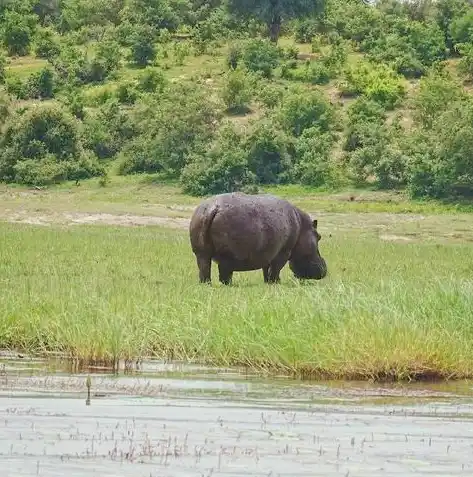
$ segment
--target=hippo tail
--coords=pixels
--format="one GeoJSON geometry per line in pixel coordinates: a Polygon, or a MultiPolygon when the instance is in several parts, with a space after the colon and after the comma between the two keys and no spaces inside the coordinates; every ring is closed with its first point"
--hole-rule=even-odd
{"type": "Polygon", "coordinates": [[[211,225],[218,211],[218,205],[214,203],[204,210],[197,214],[192,218],[190,226],[191,230],[191,242],[194,253],[199,251],[201,252],[207,250],[211,247],[208,236],[211,225]]]}

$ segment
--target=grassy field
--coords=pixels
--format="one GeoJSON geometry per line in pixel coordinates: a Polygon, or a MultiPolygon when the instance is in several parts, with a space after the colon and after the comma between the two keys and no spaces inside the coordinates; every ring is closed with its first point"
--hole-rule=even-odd
{"type": "MultiPolygon", "coordinates": [[[[470,214],[410,216],[381,213],[353,213],[329,214],[321,222],[323,237],[321,249],[329,264],[329,277],[321,282],[301,284],[293,279],[287,266],[283,271],[281,286],[263,285],[261,272],[237,273],[232,287],[222,287],[215,278],[212,288],[200,285],[185,226],[173,228],[153,226],[129,227],[77,225],[73,227],[59,221],[47,227],[0,222],[0,297],[0,346],[32,353],[58,352],[89,362],[112,362],[117,359],[135,359],[146,356],[202,361],[217,365],[243,365],[255,370],[294,373],[306,376],[340,378],[370,378],[473,377],[472,339],[473,273],[472,221],[470,214]],[[379,240],[387,233],[403,233],[406,240],[379,240]]],[[[181,195],[175,187],[136,183],[136,179],[126,187],[102,189],[92,183],[79,187],[63,186],[46,192],[4,187],[4,216],[24,211],[28,214],[86,210],[98,212],[160,214],[163,210],[189,218],[196,200],[181,195]]],[[[301,195],[303,191],[285,190],[311,211],[318,211],[326,199],[301,195]]],[[[373,202],[379,209],[399,206],[392,202],[373,202]]],[[[352,206],[357,202],[343,201],[345,205],[352,206]]]]}

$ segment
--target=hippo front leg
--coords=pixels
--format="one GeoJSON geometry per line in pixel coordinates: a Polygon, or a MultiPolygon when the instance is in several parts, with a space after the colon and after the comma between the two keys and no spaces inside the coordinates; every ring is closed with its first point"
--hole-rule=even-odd
{"type": "Polygon", "coordinates": [[[204,256],[197,256],[197,263],[199,270],[199,277],[200,283],[211,283],[211,258],[204,256]]]}
{"type": "Polygon", "coordinates": [[[233,271],[229,265],[225,263],[219,263],[219,280],[222,284],[226,285],[230,285],[232,281],[233,273],[233,271]]]}
{"type": "Polygon", "coordinates": [[[262,268],[263,271],[264,283],[268,283],[269,279],[269,270],[270,266],[269,265],[267,266],[262,268]]]}
{"type": "Polygon", "coordinates": [[[290,256],[290,252],[286,252],[284,251],[279,254],[270,264],[267,283],[280,283],[280,273],[282,269],[286,264],[290,256]]]}

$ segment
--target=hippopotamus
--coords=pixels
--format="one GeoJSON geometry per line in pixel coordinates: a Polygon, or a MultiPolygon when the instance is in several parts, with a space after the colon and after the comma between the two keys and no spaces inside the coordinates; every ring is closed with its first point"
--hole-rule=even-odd
{"type": "Polygon", "coordinates": [[[308,214],[286,200],[267,194],[250,195],[240,192],[218,194],[206,199],[195,209],[190,222],[189,231],[192,250],[196,257],[200,283],[211,283],[211,261],[218,263],[219,279],[222,284],[231,284],[234,271],[246,271],[262,269],[265,283],[279,283],[281,271],[288,261],[291,270],[296,278],[321,280],[327,275],[327,265],[319,250],[319,243],[321,236],[317,230],[318,220],[312,220],[308,214]]]}

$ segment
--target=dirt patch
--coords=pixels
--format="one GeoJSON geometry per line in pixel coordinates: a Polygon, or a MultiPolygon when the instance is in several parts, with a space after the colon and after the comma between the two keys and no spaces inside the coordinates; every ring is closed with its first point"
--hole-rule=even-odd
{"type": "Polygon", "coordinates": [[[379,237],[382,240],[396,242],[409,242],[413,240],[412,238],[404,236],[394,235],[388,234],[384,234],[379,237]]]}
{"type": "Polygon", "coordinates": [[[89,214],[91,213],[68,212],[49,214],[41,214],[35,215],[30,212],[18,213],[18,212],[10,216],[3,217],[3,220],[13,223],[21,223],[46,226],[54,224],[72,225],[95,224],[100,224],[118,226],[149,226],[151,225],[164,226],[172,228],[184,229],[188,227],[189,220],[185,218],[146,216],[125,214],[121,215],[102,213],[89,214]]]}

